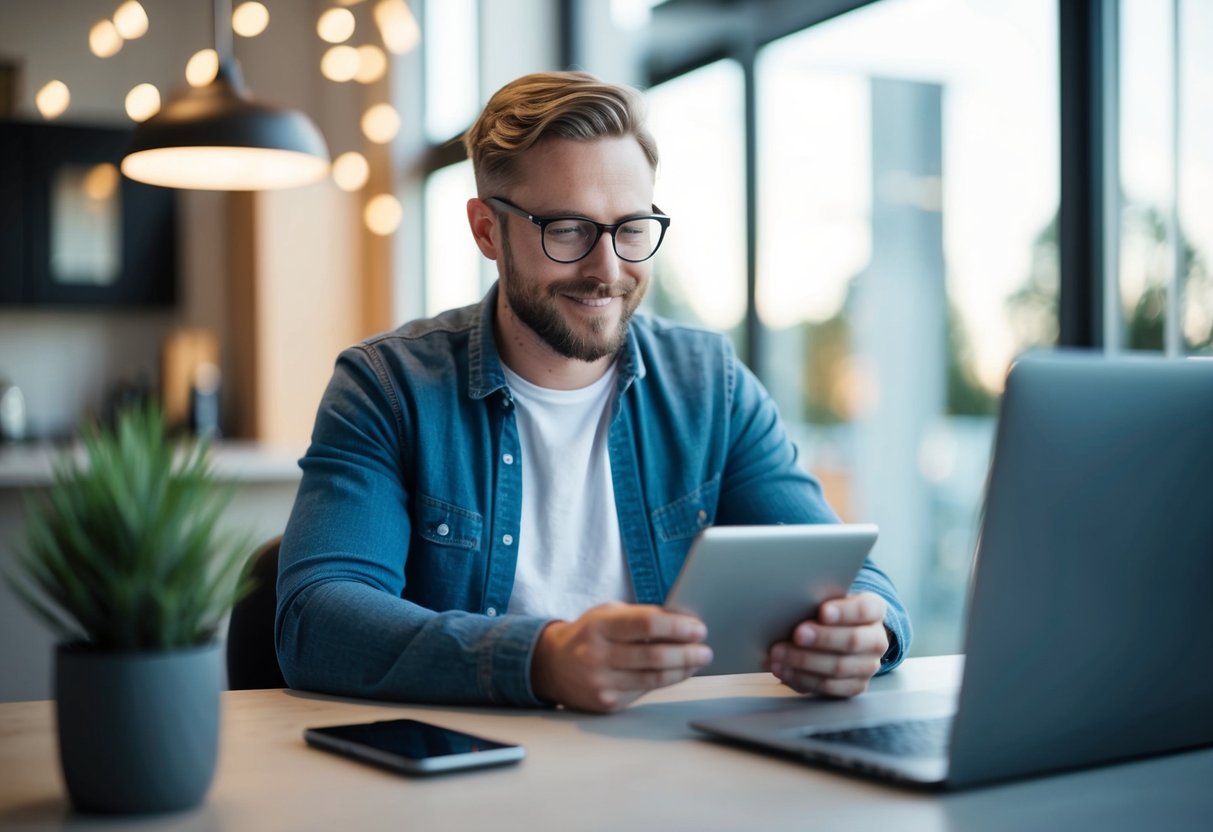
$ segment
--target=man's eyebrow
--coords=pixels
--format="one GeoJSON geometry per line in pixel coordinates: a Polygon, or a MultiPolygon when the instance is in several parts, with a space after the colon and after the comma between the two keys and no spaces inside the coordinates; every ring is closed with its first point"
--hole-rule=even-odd
{"type": "MultiPolygon", "coordinates": [[[[563,217],[575,217],[595,221],[587,213],[573,209],[565,208],[559,208],[551,210],[536,211],[532,214],[538,218],[563,217]]],[[[651,215],[655,212],[651,205],[642,209],[622,214],[607,224],[617,223],[634,217],[651,215]]]]}

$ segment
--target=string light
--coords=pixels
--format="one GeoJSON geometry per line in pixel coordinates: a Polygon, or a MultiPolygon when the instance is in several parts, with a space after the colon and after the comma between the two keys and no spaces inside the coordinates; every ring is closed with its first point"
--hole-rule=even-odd
{"type": "Polygon", "coordinates": [[[359,191],[367,182],[369,175],[369,165],[365,157],[360,153],[351,151],[342,154],[334,160],[332,168],[332,176],[338,187],[347,192],[359,191]]]}
{"type": "Polygon", "coordinates": [[[113,17],[113,22],[119,35],[126,40],[132,40],[140,38],[148,31],[149,25],[148,16],[140,3],[135,0],[126,0],[116,11],[113,17]]]}
{"type": "Polygon", "coordinates": [[[114,23],[108,19],[98,20],[91,28],[88,37],[90,52],[100,58],[109,58],[118,53],[122,48],[124,41],[114,23]]]}
{"type": "Polygon", "coordinates": [[[335,44],[345,42],[353,35],[356,25],[354,15],[346,8],[332,8],[323,13],[320,17],[317,24],[317,32],[324,41],[335,44]]]}
{"type": "Polygon", "coordinates": [[[206,48],[195,53],[187,63],[185,72],[187,81],[192,87],[198,88],[203,87],[212,82],[217,75],[219,63],[217,51],[211,48],[206,48]]]}
{"type": "Polygon", "coordinates": [[[400,225],[403,215],[402,205],[392,194],[379,194],[369,201],[364,210],[364,221],[369,230],[375,234],[382,236],[387,236],[393,233],[400,225]]]}
{"type": "Polygon", "coordinates": [[[353,47],[345,45],[339,45],[328,48],[321,61],[321,72],[328,79],[337,82],[346,82],[352,80],[358,72],[360,65],[360,59],[358,51],[353,47]]]}
{"type": "Polygon", "coordinates": [[[251,38],[260,34],[267,28],[269,21],[269,13],[267,9],[262,3],[253,1],[243,3],[234,10],[232,17],[232,25],[235,32],[243,37],[251,38]]]}
{"type": "Polygon", "coordinates": [[[125,108],[129,117],[136,122],[143,122],[160,111],[161,101],[159,90],[153,85],[149,83],[141,83],[130,90],[125,99],[125,108]]]}
{"type": "Polygon", "coordinates": [[[369,84],[382,78],[386,71],[388,65],[387,58],[383,50],[372,44],[366,44],[356,48],[359,58],[359,67],[354,76],[354,80],[360,83],[369,84]]]}
{"type": "Polygon", "coordinates": [[[366,138],[375,143],[384,144],[391,141],[397,134],[401,124],[399,115],[391,105],[385,103],[375,105],[368,109],[361,119],[361,127],[366,138]]]}
{"type": "Polygon", "coordinates": [[[70,90],[64,82],[57,80],[52,80],[43,86],[35,96],[35,106],[43,117],[48,120],[53,120],[64,113],[70,104],[70,90]]]}

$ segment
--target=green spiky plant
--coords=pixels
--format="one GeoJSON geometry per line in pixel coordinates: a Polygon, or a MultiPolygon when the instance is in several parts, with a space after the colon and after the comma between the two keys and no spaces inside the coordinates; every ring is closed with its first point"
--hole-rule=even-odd
{"type": "Polygon", "coordinates": [[[167,436],[160,408],[148,404],[120,411],[113,428],[91,427],[83,431],[84,459],[64,453],[56,463],[53,483],[47,493],[27,502],[28,546],[18,554],[17,565],[25,580],[6,576],[15,593],[67,643],[108,651],[170,650],[211,643],[226,612],[249,587],[240,572],[250,548],[247,539],[220,533],[217,526],[233,492],[217,483],[210,464],[206,440],[179,449],[167,436]]]}

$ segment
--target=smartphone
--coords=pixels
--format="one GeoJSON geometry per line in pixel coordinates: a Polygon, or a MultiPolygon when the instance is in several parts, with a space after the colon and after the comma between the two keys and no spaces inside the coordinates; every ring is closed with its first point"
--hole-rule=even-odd
{"type": "Polygon", "coordinates": [[[314,747],[348,756],[403,773],[417,775],[515,763],[521,761],[526,754],[523,746],[495,741],[412,719],[398,719],[365,723],[309,728],[304,731],[305,742],[314,747]]]}

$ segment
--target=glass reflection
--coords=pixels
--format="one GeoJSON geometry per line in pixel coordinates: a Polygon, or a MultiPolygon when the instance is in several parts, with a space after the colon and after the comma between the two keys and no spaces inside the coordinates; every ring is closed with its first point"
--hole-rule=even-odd
{"type": "Polygon", "coordinates": [[[59,284],[105,286],[113,285],[121,275],[121,192],[119,171],[112,163],[93,165],[62,164],[55,172],[51,193],[50,266],[52,279],[59,284]]]}

